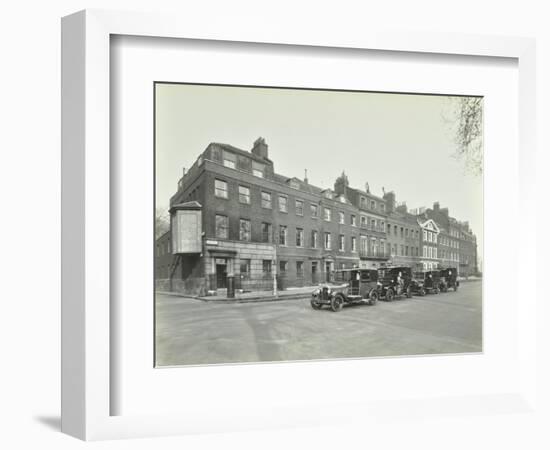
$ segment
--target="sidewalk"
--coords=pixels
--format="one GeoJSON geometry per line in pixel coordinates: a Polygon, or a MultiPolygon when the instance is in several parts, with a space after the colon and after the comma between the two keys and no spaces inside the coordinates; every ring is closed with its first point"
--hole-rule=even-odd
{"type": "MultiPolygon", "coordinates": [[[[258,291],[241,293],[235,292],[235,298],[230,298],[221,295],[199,296],[186,295],[178,292],[162,291],[156,291],[156,293],[166,295],[190,298],[206,302],[229,303],[273,302],[274,301],[293,300],[300,299],[305,297],[309,298],[312,292],[320,286],[311,286],[296,288],[288,288],[282,291],[278,291],[277,296],[274,296],[272,291],[258,291]]],[[[469,279],[459,279],[460,283],[464,282],[481,281],[483,278],[469,277],[469,279]]]]}
{"type": "Polygon", "coordinates": [[[235,298],[229,298],[225,296],[214,295],[208,296],[192,296],[174,292],[160,291],[156,291],[156,293],[167,295],[177,296],[196,299],[206,302],[233,303],[266,302],[289,300],[293,300],[311,296],[312,291],[316,289],[319,286],[306,286],[308,287],[294,288],[288,288],[282,291],[278,291],[277,296],[274,296],[272,291],[259,291],[239,293],[235,292],[235,298]]]}

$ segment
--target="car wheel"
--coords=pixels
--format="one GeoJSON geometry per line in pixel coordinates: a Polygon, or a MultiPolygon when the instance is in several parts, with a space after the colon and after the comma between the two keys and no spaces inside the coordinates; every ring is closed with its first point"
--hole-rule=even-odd
{"type": "Polygon", "coordinates": [[[313,309],[318,310],[322,308],[322,304],[318,302],[314,299],[313,298],[310,302],[313,309]]]}
{"type": "Polygon", "coordinates": [[[369,304],[372,305],[376,304],[379,298],[378,293],[377,291],[373,290],[372,290],[369,295],[369,304]]]}
{"type": "Polygon", "coordinates": [[[406,290],[406,297],[408,298],[412,298],[412,290],[410,286],[408,286],[406,290]]]}
{"type": "Polygon", "coordinates": [[[418,292],[420,296],[425,296],[426,294],[426,292],[424,288],[420,288],[418,292]]]}
{"type": "Polygon", "coordinates": [[[391,289],[391,288],[387,290],[385,297],[388,302],[390,302],[394,300],[395,296],[393,289],[391,289]]]}
{"type": "Polygon", "coordinates": [[[331,300],[331,307],[332,311],[336,312],[340,311],[343,307],[344,302],[344,298],[340,295],[335,295],[331,300]]]}

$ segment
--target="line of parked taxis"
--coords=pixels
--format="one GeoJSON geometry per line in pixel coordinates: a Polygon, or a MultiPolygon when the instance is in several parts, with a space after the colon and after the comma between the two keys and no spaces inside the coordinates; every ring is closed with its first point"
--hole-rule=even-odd
{"type": "Polygon", "coordinates": [[[410,298],[415,294],[422,296],[429,294],[436,294],[440,292],[457,291],[459,285],[456,268],[449,268],[438,270],[415,272],[409,267],[401,266],[375,269],[342,269],[334,272],[334,281],[321,286],[313,291],[311,301],[312,309],[320,309],[324,306],[329,306],[332,311],[337,312],[341,310],[345,304],[361,303],[374,304],[379,300],[392,301],[397,298],[405,297],[410,298]]]}

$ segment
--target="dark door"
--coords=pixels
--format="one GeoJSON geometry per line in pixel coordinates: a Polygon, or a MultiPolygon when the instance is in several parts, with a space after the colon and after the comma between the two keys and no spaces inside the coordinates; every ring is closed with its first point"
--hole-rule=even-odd
{"type": "Polygon", "coordinates": [[[312,262],[311,265],[312,278],[312,282],[313,284],[317,284],[318,282],[318,277],[317,262],[312,262]]]}
{"type": "Polygon", "coordinates": [[[326,280],[327,282],[331,282],[332,281],[331,272],[331,264],[330,262],[326,262],[326,267],[325,265],[326,271],[326,280]]]}
{"type": "Polygon", "coordinates": [[[216,285],[218,289],[228,288],[227,287],[227,268],[226,264],[216,264],[216,285]]]}

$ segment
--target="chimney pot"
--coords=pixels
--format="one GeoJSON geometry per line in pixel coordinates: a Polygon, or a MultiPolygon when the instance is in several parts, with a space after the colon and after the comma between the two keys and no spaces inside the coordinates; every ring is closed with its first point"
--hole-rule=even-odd
{"type": "Polygon", "coordinates": [[[259,137],[254,143],[251,152],[252,153],[257,156],[264,159],[268,159],[268,146],[265,141],[264,137],[259,137]]]}

